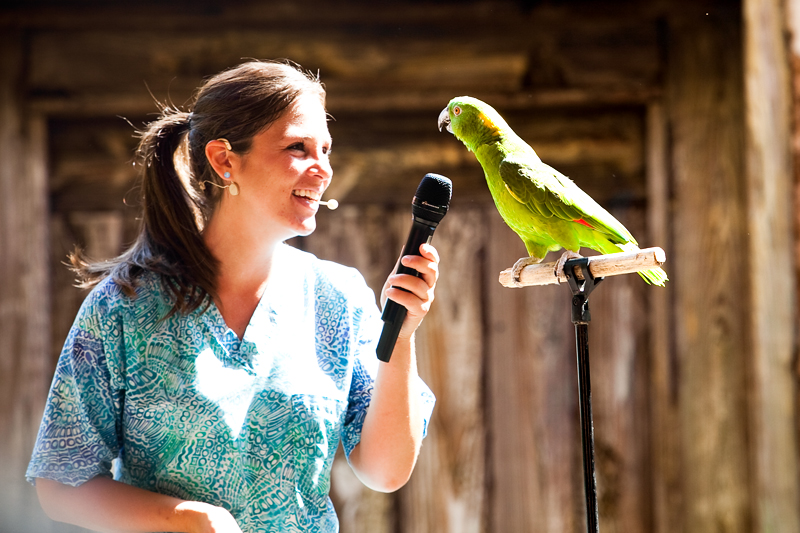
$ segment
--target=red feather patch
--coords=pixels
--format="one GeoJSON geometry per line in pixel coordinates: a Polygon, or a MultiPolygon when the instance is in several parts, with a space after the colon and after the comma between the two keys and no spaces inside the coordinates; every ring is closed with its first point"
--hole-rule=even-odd
{"type": "Polygon", "coordinates": [[[582,219],[576,219],[578,220],[573,220],[573,222],[581,224],[591,229],[594,229],[593,226],[592,226],[584,220],[582,219]]]}

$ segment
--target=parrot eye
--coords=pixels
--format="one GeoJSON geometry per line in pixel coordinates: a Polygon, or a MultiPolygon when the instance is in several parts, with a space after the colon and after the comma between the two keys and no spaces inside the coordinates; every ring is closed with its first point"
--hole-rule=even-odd
{"type": "Polygon", "coordinates": [[[459,116],[460,115],[462,111],[460,107],[459,106],[455,106],[453,109],[453,113],[455,116],[459,116]]]}

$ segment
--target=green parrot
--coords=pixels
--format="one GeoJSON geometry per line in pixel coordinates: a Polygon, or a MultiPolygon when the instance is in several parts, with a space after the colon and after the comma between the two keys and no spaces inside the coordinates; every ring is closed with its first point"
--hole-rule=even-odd
{"type": "MultiPolygon", "coordinates": [[[[466,96],[452,99],[439,116],[439,130],[444,127],[474,153],[482,167],[492,196],[500,214],[509,227],[517,233],[524,243],[530,257],[521,259],[513,267],[514,280],[519,281],[519,272],[527,265],[541,262],[549,251],[567,250],[559,261],[556,271],[561,272],[564,262],[571,257],[576,257],[582,246],[604,254],[638,250],[637,242],[625,227],[568,178],[541,161],[533,149],[517,135],[495,109],[480,100],[466,96]]],[[[664,270],[657,268],[638,272],[647,283],[663,286],[668,279],[664,270]]]]}

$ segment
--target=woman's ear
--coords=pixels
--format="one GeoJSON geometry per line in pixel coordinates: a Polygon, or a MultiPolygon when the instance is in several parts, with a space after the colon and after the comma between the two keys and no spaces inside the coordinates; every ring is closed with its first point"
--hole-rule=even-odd
{"type": "Polygon", "coordinates": [[[218,176],[222,177],[227,172],[232,172],[234,169],[236,154],[231,151],[229,142],[224,139],[217,139],[207,143],[205,149],[205,155],[210,164],[218,176]]]}

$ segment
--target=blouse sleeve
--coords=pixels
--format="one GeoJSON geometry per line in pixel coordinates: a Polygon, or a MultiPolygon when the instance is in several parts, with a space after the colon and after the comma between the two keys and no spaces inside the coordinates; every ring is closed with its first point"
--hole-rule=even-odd
{"type": "Polygon", "coordinates": [[[120,424],[123,393],[116,369],[120,354],[120,328],[117,321],[104,310],[92,293],[84,303],[71,329],[59,359],[46,404],[45,410],[26,475],[27,480],[34,484],[36,478],[48,478],[68,485],[77,486],[99,475],[110,476],[112,460],[120,453],[120,424]]]}
{"type": "MultiPolygon", "coordinates": [[[[373,292],[359,275],[361,290],[356,292],[359,304],[356,308],[354,316],[356,336],[354,348],[355,355],[347,408],[342,436],[342,442],[345,454],[348,459],[353,448],[360,442],[362,428],[370,402],[379,364],[376,353],[377,345],[383,326],[373,292]]],[[[422,401],[421,410],[423,417],[423,437],[427,435],[427,429],[436,399],[432,392],[422,379],[418,377],[418,390],[422,401]]]]}

